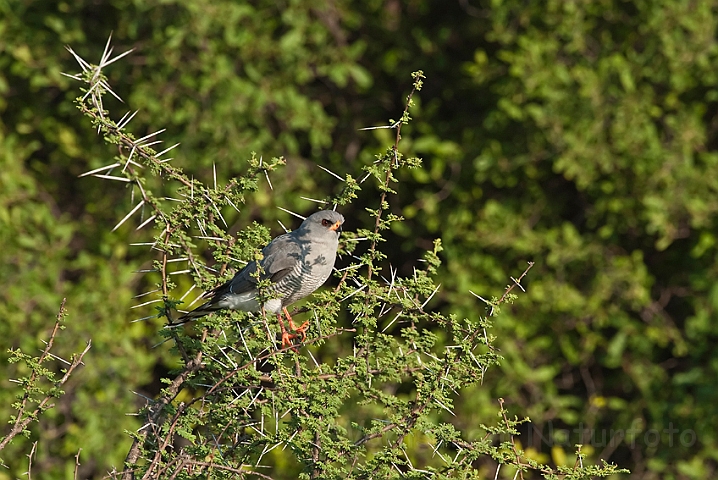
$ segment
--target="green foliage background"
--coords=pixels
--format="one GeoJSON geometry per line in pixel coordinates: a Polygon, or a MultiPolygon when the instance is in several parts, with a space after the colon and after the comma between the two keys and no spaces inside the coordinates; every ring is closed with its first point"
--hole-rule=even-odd
{"type": "MultiPolygon", "coordinates": [[[[132,391],[155,395],[159,378],[173,362],[162,349],[153,349],[160,323],[132,322],[132,296],[146,289],[145,279],[132,273],[146,261],[145,253],[127,245],[146,238],[127,226],[109,233],[130,205],[129,191],[76,175],[106,164],[111,154],[72,104],[77,85],[59,73],[77,70],[64,45],[69,44],[85,58],[97,58],[111,30],[117,51],[135,47],[136,51],[107,70],[111,84],[132,109],[141,109],[132,124],[137,134],[167,128],[165,143],[182,142],[173,162],[208,181],[215,163],[219,182],[243,172],[250,152],[288,158],[287,167],[251,199],[235,229],[256,219],[269,226],[290,219],[274,205],[310,212],[312,204],[298,198],[335,189],[332,177],[318,173],[316,162],[340,172],[355,172],[391,143],[388,130],[358,131],[361,127],[383,124],[402,110],[409,72],[422,68],[428,78],[402,142],[404,153],[423,157],[426,169],[407,172],[396,202],[407,221],[392,230],[393,262],[404,274],[437,236],[443,239],[442,290],[436,295],[436,309],[477,316],[484,309],[468,291],[494,295],[531,260],[535,261],[524,297],[501,317],[494,330],[504,360],[456,409],[464,428],[493,421],[497,397],[504,397],[511,412],[532,417],[520,441],[540,459],[560,464],[579,442],[592,459],[605,458],[631,470],[634,478],[709,478],[717,469],[718,396],[715,311],[718,301],[716,254],[718,87],[716,31],[718,8],[713,2],[597,1],[499,2],[297,1],[79,2],[0,2],[0,357],[11,347],[38,350],[64,297],[68,297],[69,325],[58,346],[63,354],[80,350],[90,337],[94,348],[58,404],[33,430],[32,439],[40,439],[35,467],[48,479],[71,476],[78,447],[87,476],[99,476],[122,461],[129,442],[123,431],[140,427],[130,415],[142,402],[132,391]],[[620,443],[603,442],[601,432],[632,429],[638,433],[620,443]],[[566,430],[570,437],[551,446],[537,440],[537,434],[566,430]],[[594,441],[580,441],[573,429],[595,429],[594,441]],[[653,429],[661,434],[657,443],[645,434],[653,429]]],[[[8,418],[15,391],[7,380],[19,374],[8,365],[0,381],[0,418],[8,418]]],[[[27,445],[17,439],[4,457],[17,459],[7,479],[23,472],[27,445]]],[[[368,226],[362,199],[345,213],[348,230],[368,226]]]]}

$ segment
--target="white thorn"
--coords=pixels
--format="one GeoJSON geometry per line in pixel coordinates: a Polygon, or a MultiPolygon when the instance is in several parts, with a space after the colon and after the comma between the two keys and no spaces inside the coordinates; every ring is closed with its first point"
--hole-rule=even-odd
{"type": "Polygon", "coordinates": [[[159,134],[165,131],[166,129],[163,128],[163,129],[157,131],[140,138],[140,139],[135,140],[134,144],[137,145],[138,145],[145,140],[151,137],[159,134]]]}
{"type": "Polygon", "coordinates": [[[180,145],[180,142],[177,143],[160,152],[155,155],[155,158],[159,158],[160,157],[164,154],[175,148],[180,145]]]}
{"type": "Polygon", "coordinates": [[[343,178],[337,174],[324,167],[320,165],[316,165],[320,168],[326,172],[332,175],[341,181],[345,182],[346,180],[347,179],[343,178]]]}
{"type": "Polygon", "coordinates": [[[79,178],[86,176],[94,174],[105,170],[109,170],[119,166],[122,165],[118,162],[113,164],[98,168],[84,173],[78,176],[79,178]]]}
{"type": "Polygon", "coordinates": [[[306,218],[298,214],[286,209],[281,207],[276,207],[294,216],[303,220],[307,219],[306,218]]]}
{"type": "Polygon", "coordinates": [[[94,177],[104,179],[116,181],[119,181],[127,183],[131,182],[131,180],[127,178],[123,177],[114,176],[106,175],[93,175],[94,177]]]}
{"type": "Polygon", "coordinates": [[[128,219],[138,210],[145,204],[144,200],[142,200],[113,228],[112,231],[116,230],[128,219]]]}

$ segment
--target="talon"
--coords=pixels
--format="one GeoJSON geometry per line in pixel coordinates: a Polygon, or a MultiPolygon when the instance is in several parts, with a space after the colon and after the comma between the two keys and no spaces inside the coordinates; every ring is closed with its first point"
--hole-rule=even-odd
{"type": "Polygon", "coordinates": [[[304,342],[306,338],[306,330],[308,329],[309,323],[310,322],[306,321],[301,325],[302,326],[296,327],[292,321],[289,322],[289,327],[295,332],[301,335],[302,339],[302,342],[304,342]]]}
{"type": "Polygon", "coordinates": [[[309,321],[305,321],[301,326],[297,327],[294,323],[292,318],[284,306],[283,311],[288,321],[290,329],[296,333],[291,335],[293,339],[301,335],[301,342],[304,342],[306,339],[306,331],[309,326],[309,321]]]}
{"type": "Polygon", "coordinates": [[[292,337],[293,339],[294,335],[291,335],[285,331],[285,332],[282,333],[282,347],[285,348],[289,346],[293,346],[292,337]]]}
{"type": "MultiPolygon", "coordinates": [[[[294,333],[288,333],[280,312],[277,316],[281,331],[282,344],[282,348],[291,347],[293,351],[298,352],[298,350],[295,346],[292,340],[298,337],[298,335],[294,333]]],[[[294,331],[298,331],[299,330],[295,327],[291,317],[288,313],[285,307],[284,311],[287,316],[289,323],[290,328],[294,331]]],[[[299,332],[302,334],[302,342],[306,336],[303,330],[299,332]]],[[[304,323],[308,325],[308,321],[304,323]]],[[[302,325],[303,328],[306,325],[302,325]]]]}

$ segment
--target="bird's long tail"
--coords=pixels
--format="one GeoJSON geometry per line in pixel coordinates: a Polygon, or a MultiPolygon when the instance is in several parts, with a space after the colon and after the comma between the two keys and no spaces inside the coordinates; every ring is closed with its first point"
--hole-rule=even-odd
{"type": "Polygon", "coordinates": [[[195,319],[201,317],[205,316],[213,312],[222,309],[211,300],[195,309],[184,314],[171,324],[166,327],[171,328],[178,327],[195,319]]]}

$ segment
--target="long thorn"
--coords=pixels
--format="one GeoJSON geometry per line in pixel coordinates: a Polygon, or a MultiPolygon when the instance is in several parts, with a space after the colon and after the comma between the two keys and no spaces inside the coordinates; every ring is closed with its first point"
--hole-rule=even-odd
{"type": "Polygon", "coordinates": [[[118,161],[117,163],[115,163],[86,172],[78,176],[79,178],[94,174],[103,171],[112,169],[121,165],[118,161]]]}
{"type": "Polygon", "coordinates": [[[116,230],[128,219],[138,210],[144,205],[145,201],[143,200],[142,200],[113,228],[112,231],[116,230]]]}

